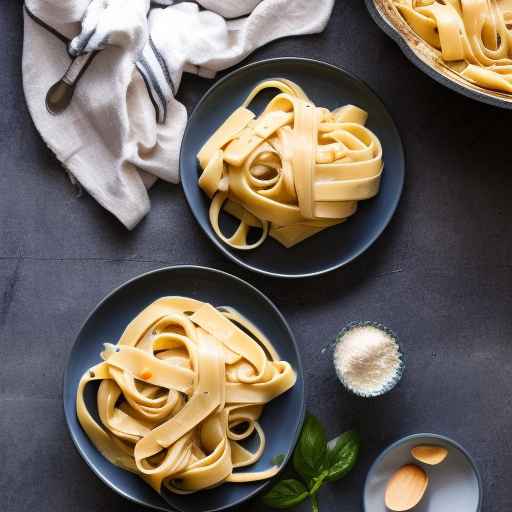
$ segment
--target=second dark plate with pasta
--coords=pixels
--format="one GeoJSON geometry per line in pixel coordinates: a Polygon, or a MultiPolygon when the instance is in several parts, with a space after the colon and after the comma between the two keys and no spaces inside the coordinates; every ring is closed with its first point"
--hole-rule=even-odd
{"type": "MultiPolygon", "coordinates": [[[[300,432],[304,416],[304,380],[299,351],[290,328],[278,310],[261,292],[242,280],[218,270],[191,266],[176,266],[153,271],[134,278],[115,290],[99,303],[84,324],[71,351],[65,373],[63,395],[65,416],[72,440],[80,454],[96,475],[117,493],[137,503],[157,510],[180,512],[215,512],[239,505],[264,489],[289,458],[300,432]],[[267,357],[282,359],[286,372],[281,372],[281,363],[267,365],[262,377],[263,386],[250,376],[247,386],[235,383],[239,375],[230,373],[237,366],[242,373],[249,370],[241,358],[222,364],[229,351],[219,353],[220,344],[190,324],[188,318],[180,328],[180,315],[171,304],[183,303],[185,317],[200,303],[227,318],[235,313],[245,320],[215,331],[229,344],[237,337],[252,354],[263,353],[253,343],[266,337],[273,349],[267,343],[260,345],[267,357]],[[243,391],[250,404],[247,412],[263,399],[269,403],[260,412],[256,430],[239,442],[250,452],[240,452],[231,433],[225,439],[227,414],[240,412],[241,401],[232,394],[243,391]],[[146,474],[141,475],[132,463],[145,442],[152,444],[154,434],[160,453],[141,463],[146,474]],[[177,374],[190,374],[192,368],[198,380],[191,376],[190,389],[178,397],[165,382],[177,374]],[[264,448],[250,465],[234,466],[240,454],[257,453],[257,446],[264,448]],[[182,486],[192,472],[199,478],[196,489],[173,489],[174,485],[182,486]],[[209,411],[205,405],[222,388],[225,393],[217,408],[209,411]],[[168,426],[170,434],[178,437],[177,430],[184,428],[187,432],[170,444],[160,436],[168,426]],[[118,343],[135,330],[143,334],[141,343],[118,343]],[[293,377],[279,394],[274,386],[287,374],[293,377]],[[204,413],[205,423],[190,423],[194,410],[204,413]],[[191,365],[179,360],[185,346],[190,347],[191,365]],[[165,359],[165,345],[179,357],[165,359]],[[239,478],[264,471],[263,478],[239,478]],[[224,371],[207,359],[213,354],[224,371]],[[112,357],[129,358],[119,365],[112,357]],[[231,328],[236,324],[243,330],[235,334],[231,328]],[[172,403],[176,397],[179,401],[179,411],[172,403]],[[138,370],[134,356],[143,364],[138,370]],[[251,334],[254,327],[260,332],[256,335],[251,334]],[[220,434],[224,439],[213,441],[220,434]],[[185,462],[182,470],[174,471],[185,462]],[[109,360],[109,370],[103,366],[109,360]],[[262,446],[260,432],[265,438],[262,446]],[[90,381],[83,387],[84,379],[90,381]]],[[[241,425],[233,416],[232,427],[250,427],[246,418],[241,425]]]]}
{"type": "MultiPolygon", "coordinates": [[[[382,102],[365,83],[338,67],[319,61],[297,58],[282,58],[257,62],[238,69],[220,80],[208,91],[192,113],[183,140],[180,159],[181,180],[188,203],[200,226],[216,247],[232,260],[248,269],[275,277],[293,278],[315,276],[338,268],[351,261],[367,249],[381,234],[395,212],[403,187],[405,168],[403,147],[397,128],[382,102]],[[331,121],[329,110],[335,117],[338,107],[353,105],[369,113],[366,128],[378,138],[382,147],[384,167],[377,196],[358,203],[357,212],[342,223],[327,228],[288,249],[269,236],[262,245],[253,250],[240,250],[232,247],[221,240],[210,222],[210,209],[211,199],[197,183],[206,162],[198,163],[197,153],[231,114],[242,105],[251,91],[263,81],[276,78],[293,83],[300,87],[316,107],[322,107],[326,117],[321,121],[331,121]]],[[[258,117],[279,91],[265,90],[256,96],[249,107],[258,117]]],[[[223,229],[229,235],[236,229],[236,223],[225,217],[223,229]]],[[[233,161],[233,152],[225,145],[228,160],[233,161]]],[[[235,170],[227,168],[227,174],[235,170]]],[[[295,128],[292,121],[289,129],[295,128]]]]}

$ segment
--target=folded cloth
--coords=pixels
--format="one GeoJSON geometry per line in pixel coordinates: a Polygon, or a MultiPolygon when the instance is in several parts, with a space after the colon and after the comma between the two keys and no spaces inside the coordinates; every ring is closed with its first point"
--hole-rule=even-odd
{"type": "Polygon", "coordinates": [[[335,0],[198,0],[204,10],[196,3],[159,0],[26,0],[24,17],[23,84],[30,113],[39,132],[73,179],[78,181],[98,202],[117,217],[127,228],[132,229],[150,210],[150,202],[147,191],[158,178],[175,183],[179,182],[178,155],[187,117],[186,108],[174,98],[184,71],[214,78],[216,72],[238,63],[259,46],[281,37],[321,32],[329,18],[335,0]],[[48,90],[61,79],[66,85],[55,93],[60,101],[65,92],[73,94],[68,106],[58,114],[51,114],[46,104],[48,90]]]}

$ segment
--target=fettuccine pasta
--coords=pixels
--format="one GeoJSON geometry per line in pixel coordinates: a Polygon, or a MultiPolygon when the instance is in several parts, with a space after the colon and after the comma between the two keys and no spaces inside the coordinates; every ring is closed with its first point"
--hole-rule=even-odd
{"type": "Polygon", "coordinates": [[[270,79],[259,84],[249,95],[241,107],[234,111],[205,144],[197,155],[202,171],[198,185],[211,199],[209,214],[211,224],[218,237],[225,243],[237,249],[247,250],[257,248],[270,235],[285,246],[290,247],[324,229],[342,222],[355,213],[358,201],[371,198],[378,193],[383,166],[381,141],[365,125],[367,113],[356,106],[347,105],[332,111],[314,105],[298,85],[286,79],[270,79]],[[258,117],[248,107],[257,94],[265,89],[275,89],[279,91],[258,117]],[[226,236],[220,227],[219,216],[224,210],[241,222],[232,236],[226,236]],[[248,243],[248,234],[251,228],[261,228],[261,236],[253,243],[248,243]]]}
{"type": "Polygon", "coordinates": [[[440,51],[442,60],[455,72],[468,81],[483,88],[512,94],[512,0],[391,0],[410,27],[429,45],[440,51]]]}
{"type": "Polygon", "coordinates": [[[225,482],[250,482],[273,477],[279,469],[276,465],[260,472],[245,472],[238,469],[254,464],[261,458],[265,448],[265,434],[258,420],[266,404],[292,387],[297,377],[289,363],[280,360],[270,341],[251,323],[230,307],[215,308],[209,304],[183,297],[166,297],[158,300],[146,308],[129,324],[116,345],[106,344],[101,356],[103,360],[85,373],[78,384],[76,408],[79,422],[97,449],[112,463],[139,475],[159,493],[165,488],[175,493],[186,494],[217,486],[225,482]],[[97,397],[98,424],[87,408],[84,397],[85,388],[91,381],[100,381],[97,397]],[[247,450],[241,443],[254,434],[260,439],[256,451],[247,450]]]}

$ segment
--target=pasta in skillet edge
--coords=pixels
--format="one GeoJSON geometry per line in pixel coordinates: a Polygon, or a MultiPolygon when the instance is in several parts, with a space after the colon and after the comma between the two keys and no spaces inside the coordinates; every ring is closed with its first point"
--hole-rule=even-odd
{"type": "Polygon", "coordinates": [[[468,81],[483,88],[512,94],[512,0],[390,0],[411,28],[428,44],[441,52],[441,58],[448,67],[468,81]]]}

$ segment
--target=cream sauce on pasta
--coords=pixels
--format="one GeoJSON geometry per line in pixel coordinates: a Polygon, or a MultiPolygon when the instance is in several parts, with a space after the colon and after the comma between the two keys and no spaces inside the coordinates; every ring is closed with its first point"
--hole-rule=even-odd
{"type": "Polygon", "coordinates": [[[215,308],[207,303],[183,297],[163,297],[147,307],[129,324],[116,345],[106,344],[101,356],[103,361],[86,371],[78,385],[76,408],[79,422],[97,449],[112,463],[139,475],[159,493],[164,487],[175,493],[186,494],[217,486],[225,482],[250,482],[272,477],[280,469],[274,466],[258,473],[239,470],[258,461],[265,450],[265,433],[258,421],[266,404],[292,387],[297,377],[289,363],[281,361],[270,341],[246,319],[231,308],[215,308]],[[98,423],[88,410],[84,398],[85,387],[92,381],[100,381],[97,396],[98,423]],[[259,438],[258,449],[249,452],[242,443],[254,434],[259,438]]]}

